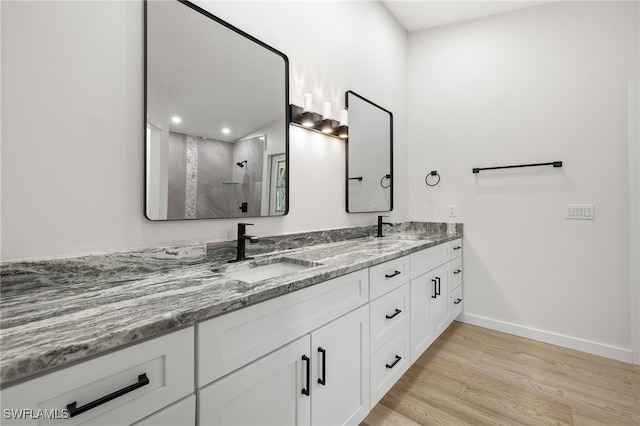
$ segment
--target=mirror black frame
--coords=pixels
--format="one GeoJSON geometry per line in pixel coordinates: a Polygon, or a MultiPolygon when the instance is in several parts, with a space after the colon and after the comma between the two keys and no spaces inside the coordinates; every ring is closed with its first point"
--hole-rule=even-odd
{"type": "Polygon", "coordinates": [[[203,217],[199,218],[161,219],[150,219],[147,213],[147,203],[148,191],[146,182],[146,178],[148,174],[147,153],[146,133],[147,115],[147,46],[147,3],[155,0],[144,0],[143,5],[143,96],[144,103],[143,108],[143,132],[142,130],[144,145],[144,181],[143,211],[145,218],[154,222],[179,221],[186,221],[210,219],[235,219],[249,217],[280,217],[288,214],[289,210],[289,196],[290,190],[289,179],[290,179],[289,124],[291,120],[291,113],[289,105],[289,62],[288,58],[285,54],[229,23],[216,16],[204,9],[186,0],[175,0],[178,2],[211,19],[215,22],[231,30],[279,56],[284,60],[285,70],[285,81],[284,85],[285,93],[283,106],[284,110],[285,158],[286,165],[285,174],[285,211],[281,214],[272,216],[268,215],[264,216],[235,216],[211,218],[207,218],[203,217]]]}
{"type": "MultiPolygon", "coordinates": [[[[390,163],[389,167],[390,175],[390,192],[389,209],[387,210],[364,211],[352,212],[349,209],[349,145],[349,138],[347,138],[345,157],[345,169],[346,173],[345,180],[345,208],[348,213],[361,213],[382,212],[393,211],[393,189],[394,185],[393,162],[393,113],[377,104],[365,98],[354,91],[349,90],[345,92],[345,108],[349,110],[349,95],[352,95],[389,114],[390,118],[390,122],[389,145],[390,155],[389,159],[390,163]]],[[[349,123],[349,131],[351,131],[351,123],[349,123]]]]}

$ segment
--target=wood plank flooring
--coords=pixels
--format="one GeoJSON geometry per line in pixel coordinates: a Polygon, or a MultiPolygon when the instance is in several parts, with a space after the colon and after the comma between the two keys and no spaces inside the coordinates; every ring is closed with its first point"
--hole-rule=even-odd
{"type": "Polygon", "coordinates": [[[416,362],[377,405],[360,426],[399,425],[609,425],[640,425],[640,367],[491,330],[458,322],[454,322],[416,362]]]}

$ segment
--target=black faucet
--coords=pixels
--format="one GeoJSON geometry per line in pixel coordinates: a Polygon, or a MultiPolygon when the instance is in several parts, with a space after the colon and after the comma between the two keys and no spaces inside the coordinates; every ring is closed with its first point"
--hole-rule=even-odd
{"type": "Polygon", "coordinates": [[[383,237],[383,225],[386,225],[393,226],[393,223],[383,222],[383,217],[389,217],[387,216],[378,216],[377,229],[377,233],[376,237],[383,237]]]}
{"type": "Polygon", "coordinates": [[[237,255],[236,259],[227,261],[231,263],[254,259],[251,257],[246,257],[245,253],[246,241],[247,239],[252,243],[256,243],[259,241],[257,237],[248,235],[246,235],[246,226],[254,224],[246,223],[238,223],[237,236],[237,255]]]}

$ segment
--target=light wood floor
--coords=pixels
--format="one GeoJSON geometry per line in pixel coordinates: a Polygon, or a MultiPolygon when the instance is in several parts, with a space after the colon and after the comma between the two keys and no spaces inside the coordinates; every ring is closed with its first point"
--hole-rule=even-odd
{"type": "Polygon", "coordinates": [[[640,425],[640,367],[466,324],[454,322],[418,360],[374,408],[361,425],[466,425],[516,425],[520,424],[539,425],[547,424],[568,425],[640,425]]]}

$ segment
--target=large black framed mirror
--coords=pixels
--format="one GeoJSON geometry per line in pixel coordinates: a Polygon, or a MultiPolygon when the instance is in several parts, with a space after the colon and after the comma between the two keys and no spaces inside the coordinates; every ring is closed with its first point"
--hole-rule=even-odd
{"type": "Polygon", "coordinates": [[[345,105],[348,111],[348,131],[346,165],[346,210],[350,213],[391,211],[393,207],[393,114],[384,108],[352,91],[347,91],[345,95],[345,105]]]}
{"type": "Polygon", "coordinates": [[[275,216],[286,214],[288,210],[289,180],[288,166],[289,158],[289,68],[287,56],[196,5],[183,0],[149,1],[144,2],[145,48],[145,148],[146,157],[145,214],[149,220],[170,220],[275,216]]]}

